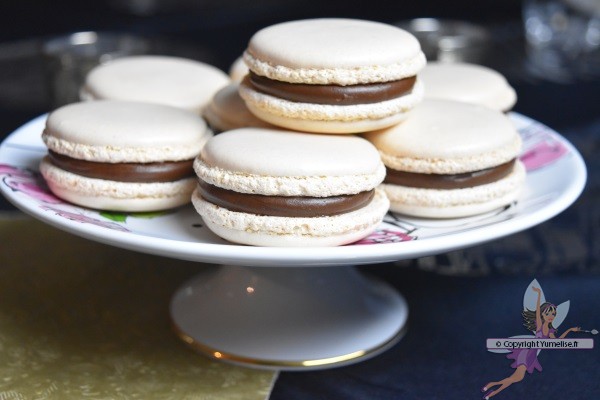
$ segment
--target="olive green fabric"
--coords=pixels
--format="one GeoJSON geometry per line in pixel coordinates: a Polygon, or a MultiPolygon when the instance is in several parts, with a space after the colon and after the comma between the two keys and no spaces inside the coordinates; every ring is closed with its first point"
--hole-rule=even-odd
{"type": "Polygon", "coordinates": [[[220,363],[196,354],[179,340],[171,329],[168,309],[170,298],[175,289],[200,270],[209,266],[137,253],[88,241],[27,218],[13,219],[0,218],[0,400],[83,399],[268,399],[275,374],[220,363]]]}

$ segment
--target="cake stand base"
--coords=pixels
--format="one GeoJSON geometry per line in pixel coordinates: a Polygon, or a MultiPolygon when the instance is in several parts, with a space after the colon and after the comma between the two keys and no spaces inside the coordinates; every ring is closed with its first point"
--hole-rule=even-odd
{"type": "Polygon", "coordinates": [[[351,267],[309,267],[287,268],[222,266],[208,269],[187,283],[176,292],[171,303],[171,316],[176,332],[184,342],[201,353],[215,359],[254,368],[277,370],[301,370],[329,368],[359,362],[381,353],[396,343],[404,335],[408,314],[408,307],[402,296],[386,283],[366,277],[351,267]]]}

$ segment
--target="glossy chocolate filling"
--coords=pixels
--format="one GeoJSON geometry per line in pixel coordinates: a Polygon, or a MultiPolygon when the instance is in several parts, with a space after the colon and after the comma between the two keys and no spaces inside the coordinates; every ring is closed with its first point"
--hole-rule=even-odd
{"type": "Polygon", "coordinates": [[[194,176],[193,165],[193,160],[176,161],[168,162],[138,163],[114,163],[94,162],[76,159],[50,151],[49,152],[49,158],[52,164],[59,168],[75,174],[91,178],[109,180],[123,182],[136,182],[140,183],[161,182],[170,182],[194,176]]]}
{"type": "Polygon", "coordinates": [[[286,217],[312,217],[331,216],[350,212],[366,206],[372,199],[374,195],[374,190],[363,192],[353,195],[346,195],[326,197],[278,196],[272,196],[240,193],[213,186],[199,179],[199,192],[206,201],[232,211],[262,215],[286,217]]]}
{"type": "Polygon", "coordinates": [[[351,105],[376,103],[397,98],[411,91],[416,80],[415,76],[394,81],[379,83],[351,85],[346,86],[336,85],[321,85],[290,83],[273,80],[250,72],[244,79],[246,84],[251,86],[256,90],[272,96],[295,102],[336,105],[351,105]]]}
{"type": "Polygon", "coordinates": [[[386,168],[386,178],[383,182],[408,187],[434,189],[456,189],[467,188],[495,182],[509,175],[512,171],[515,164],[515,159],[498,166],[468,173],[454,174],[433,174],[413,173],[394,170],[390,168],[386,168]]]}

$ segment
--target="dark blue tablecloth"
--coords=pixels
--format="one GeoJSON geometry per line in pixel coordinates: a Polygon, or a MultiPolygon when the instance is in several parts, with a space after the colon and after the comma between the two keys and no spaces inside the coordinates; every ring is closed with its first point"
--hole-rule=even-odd
{"type": "MultiPolygon", "coordinates": [[[[446,276],[428,271],[386,268],[376,268],[378,274],[394,284],[406,297],[410,306],[409,331],[403,340],[389,351],[373,359],[351,366],[316,372],[282,373],[275,385],[271,400],[318,399],[456,399],[481,398],[480,388],[488,382],[501,379],[511,374],[510,361],[503,355],[486,352],[485,338],[526,334],[521,317],[523,295],[532,278],[528,276],[503,276],[496,274],[480,277],[446,276]]],[[[527,375],[523,381],[508,388],[495,398],[502,399],[541,399],[562,397],[580,399],[596,399],[600,397],[600,345],[596,335],[596,349],[575,351],[559,350],[542,351],[539,356],[543,371],[527,375]]],[[[583,275],[539,274],[538,279],[548,299],[556,303],[571,300],[571,310],[558,332],[572,326],[581,326],[588,329],[600,327],[600,278],[583,275]]],[[[580,332],[569,337],[592,337],[580,332]]]]}

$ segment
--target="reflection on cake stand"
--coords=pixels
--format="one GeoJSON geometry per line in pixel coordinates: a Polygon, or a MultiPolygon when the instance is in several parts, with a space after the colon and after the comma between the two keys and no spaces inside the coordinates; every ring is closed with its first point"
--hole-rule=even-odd
{"type": "Polygon", "coordinates": [[[500,210],[473,217],[449,220],[415,219],[389,214],[373,235],[352,245],[329,248],[266,248],[234,245],[214,236],[190,206],[163,213],[127,215],[94,211],[64,203],[47,191],[37,171],[37,166],[46,150],[40,138],[46,116],[35,119],[14,132],[0,146],[0,191],[15,205],[32,216],[58,228],[100,242],[137,251],[185,260],[216,264],[221,266],[202,265],[198,276],[181,287],[174,295],[171,304],[171,316],[176,333],[194,349],[216,359],[258,368],[294,370],[325,368],[358,362],[382,352],[398,341],[406,330],[408,308],[402,296],[386,283],[366,277],[350,266],[394,261],[437,254],[482,243],[526,229],[551,218],[569,206],[582,192],[586,179],[586,170],[582,158],[569,142],[548,128],[526,117],[512,113],[512,117],[525,143],[521,158],[528,170],[525,189],[516,203],[500,210]]]}

